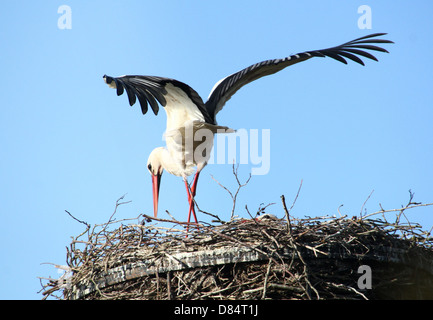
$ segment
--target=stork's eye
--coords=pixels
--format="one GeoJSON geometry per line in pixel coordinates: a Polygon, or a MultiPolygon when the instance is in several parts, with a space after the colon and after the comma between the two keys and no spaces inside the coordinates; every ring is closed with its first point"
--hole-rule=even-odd
{"type": "Polygon", "coordinates": [[[152,168],[151,164],[148,164],[148,170],[151,171],[152,171],[152,168]]]}

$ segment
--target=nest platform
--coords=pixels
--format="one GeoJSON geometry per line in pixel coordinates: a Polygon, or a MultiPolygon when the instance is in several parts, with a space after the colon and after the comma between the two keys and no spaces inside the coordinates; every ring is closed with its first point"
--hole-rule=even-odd
{"type": "Polygon", "coordinates": [[[59,279],[50,279],[44,287],[43,297],[61,295],[60,299],[156,299],[160,300],[209,299],[433,299],[433,259],[432,238],[415,224],[389,223],[381,220],[320,217],[299,219],[278,219],[267,214],[256,219],[242,219],[215,225],[190,226],[188,233],[184,223],[171,220],[155,219],[142,215],[132,220],[114,221],[90,228],[74,239],[67,249],[67,266],[61,266],[67,272],[59,279]],[[370,269],[370,286],[361,280],[367,276],[365,266],[370,269]]]}

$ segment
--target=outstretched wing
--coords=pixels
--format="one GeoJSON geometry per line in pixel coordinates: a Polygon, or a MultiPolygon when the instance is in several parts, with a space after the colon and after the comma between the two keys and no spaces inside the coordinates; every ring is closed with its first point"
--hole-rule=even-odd
{"type": "Polygon", "coordinates": [[[117,96],[121,95],[126,90],[130,106],[135,105],[137,97],[141,106],[141,110],[144,115],[148,112],[148,103],[156,116],[159,110],[159,104],[166,108],[167,115],[171,114],[173,117],[181,109],[191,114],[195,113],[196,118],[202,117],[206,121],[211,121],[203,102],[201,98],[196,91],[186,84],[176,80],[168,78],[152,76],[126,75],[128,76],[114,77],[104,75],[103,77],[108,86],[117,90],[117,96]]]}
{"type": "Polygon", "coordinates": [[[392,41],[375,38],[387,34],[385,33],[376,33],[359,38],[335,47],[321,50],[317,50],[300,53],[281,59],[276,59],[263,61],[250,66],[219,81],[213,88],[205,105],[208,112],[215,120],[215,115],[222,109],[225,104],[240,88],[249,83],[262,77],[273,74],[289,66],[309,59],[313,57],[329,57],[341,62],[347,64],[346,58],[354,61],[364,66],[363,62],[359,56],[378,61],[373,55],[360,49],[370,50],[384,52],[389,52],[380,46],[371,45],[375,43],[393,43],[392,41]]]}

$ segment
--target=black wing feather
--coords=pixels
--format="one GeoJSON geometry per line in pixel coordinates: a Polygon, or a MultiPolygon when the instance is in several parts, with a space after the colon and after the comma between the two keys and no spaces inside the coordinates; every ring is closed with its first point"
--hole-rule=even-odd
{"type": "Polygon", "coordinates": [[[164,87],[166,83],[170,82],[171,79],[155,77],[137,76],[131,76],[113,77],[105,75],[103,77],[106,83],[110,86],[114,81],[118,97],[126,90],[130,107],[136,103],[136,98],[138,98],[141,106],[141,110],[143,114],[147,114],[149,103],[155,115],[157,115],[159,110],[158,102],[165,107],[166,101],[163,95],[166,93],[164,87]]]}
{"type": "Polygon", "coordinates": [[[358,55],[363,56],[370,59],[377,61],[378,61],[376,57],[375,57],[371,54],[365,51],[360,50],[356,49],[349,48],[345,48],[344,52],[349,52],[358,55]]]}
{"type": "Polygon", "coordinates": [[[338,54],[347,58],[364,66],[365,65],[363,61],[357,56],[351,53],[346,50],[344,51],[339,51],[338,54]]]}
{"type": "Polygon", "coordinates": [[[330,51],[323,52],[324,55],[336,60],[345,64],[347,64],[347,62],[342,56],[340,52],[332,50],[328,50],[330,51]]]}
{"type": "Polygon", "coordinates": [[[123,85],[127,93],[128,99],[130,106],[132,106],[134,105],[136,101],[136,97],[135,93],[133,89],[129,84],[125,83],[123,83],[123,85]]]}
{"type": "Polygon", "coordinates": [[[128,75],[129,76],[113,77],[105,75],[103,77],[105,81],[109,86],[113,86],[112,83],[114,82],[117,94],[121,96],[126,89],[130,106],[135,105],[137,97],[140,103],[142,113],[147,114],[149,104],[154,114],[157,115],[159,111],[159,104],[165,107],[167,103],[165,96],[167,94],[166,85],[170,83],[184,91],[187,96],[189,97],[202,113],[206,121],[206,122],[213,123],[211,117],[209,116],[202,100],[195,90],[194,90],[186,84],[176,80],[168,78],[150,76],[128,75]]]}
{"type": "Polygon", "coordinates": [[[389,52],[385,49],[371,44],[382,43],[393,43],[392,41],[383,39],[376,39],[376,37],[386,35],[386,33],[376,33],[358,38],[335,47],[320,50],[308,51],[294,55],[281,59],[277,59],[269,60],[257,63],[229,76],[221,81],[215,86],[210,95],[208,100],[205,105],[210,115],[215,119],[216,114],[220,111],[225,104],[237,90],[249,83],[264,76],[273,74],[289,66],[309,59],[313,57],[329,57],[345,64],[347,64],[346,58],[363,65],[365,64],[359,56],[378,61],[376,57],[369,53],[360,49],[370,50],[382,52],[389,52]]]}
{"type": "Polygon", "coordinates": [[[347,45],[349,46],[345,46],[345,48],[355,48],[371,50],[382,52],[389,53],[387,50],[381,47],[370,45],[347,45]]]}

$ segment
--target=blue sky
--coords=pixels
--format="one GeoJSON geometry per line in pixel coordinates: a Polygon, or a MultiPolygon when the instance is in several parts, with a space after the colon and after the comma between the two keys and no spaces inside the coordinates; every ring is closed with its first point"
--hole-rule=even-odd
{"type": "MultiPolygon", "coordinates": [[[[238,196],[236,214],[246,217],[245,204],[254,213],[261,204],[275,203],[266,210],[282,218],[281,194],[290,205],[303,179],[302,191],[292,212],[295,217],[338,215],[337,208],[343,214],[358,215],[369,194],[374,190],[364,208],[369,213],[379,210],[379,202],[386,209],[398,208],[408,201],[410,188],[415,194],[415,202],[433,203],[433,99],[432,80],[433,62],[429,53],[433,51],[432,3],[423,0],[411,5],[408,1],[274,1],[7,1],[0,12],[0,67],[3,82],[0,88],[0,216],[0,299],[40,299],[38,276],[58,276],[57,271],[43,262],[65,264],[66,247],[72,238],[83,231],[83,226],[70,218],[64,210],[93,225],[107,221],[113,211],[116,200],[124,194],[130,203],[119,208],[116,217],[120,219],[137,217],[140,213],[153,214],[151,180],[146,169],[147,158],[152,149],[164,144],[165,113],[141,115],[138,105],[130,108],[126,96],[117,97],[103,82],[102,75],[144,74],[171,77],[189,84],[205,99],[216,81],[258,61],[282,57],[307,50],[327,48],[374,32],[389,32],[386,38],[396,42],[385,46],[391,54],[377,53],[379,62],[367,61],[365,67],[352,63],[344,65],[330,59],[315,58],[250,84],[239,91],[218,115],[219,124],[246,131],[270,129],[270,169],[267,175],[255,175],[238,196]],[[60,5],[68,5],[72,11],[72,29],[58,29],[60,5]],[[369,4],[372,14],[372,30],[360,29],[358,8],[369,4]]],[[[237,190],[231,163],[207,165],[200,177],[196,200],[202,209],[228,220],[232,205],[230,196],[212,179],[211,175],[232,191],[237,190]]],[[[166,219],[165,209],[179,219],[186,219],[187,203],[184,186],[180,178],[164,174],[162,180],[159,214],[166,219]]],[[[427,207],[406,212],[408,217],[428,230],[433,226],[433,208],[427,207]]],[[[244,181],[254,166],[250,163],[239,166],[239,177],[244,181]]]]}

